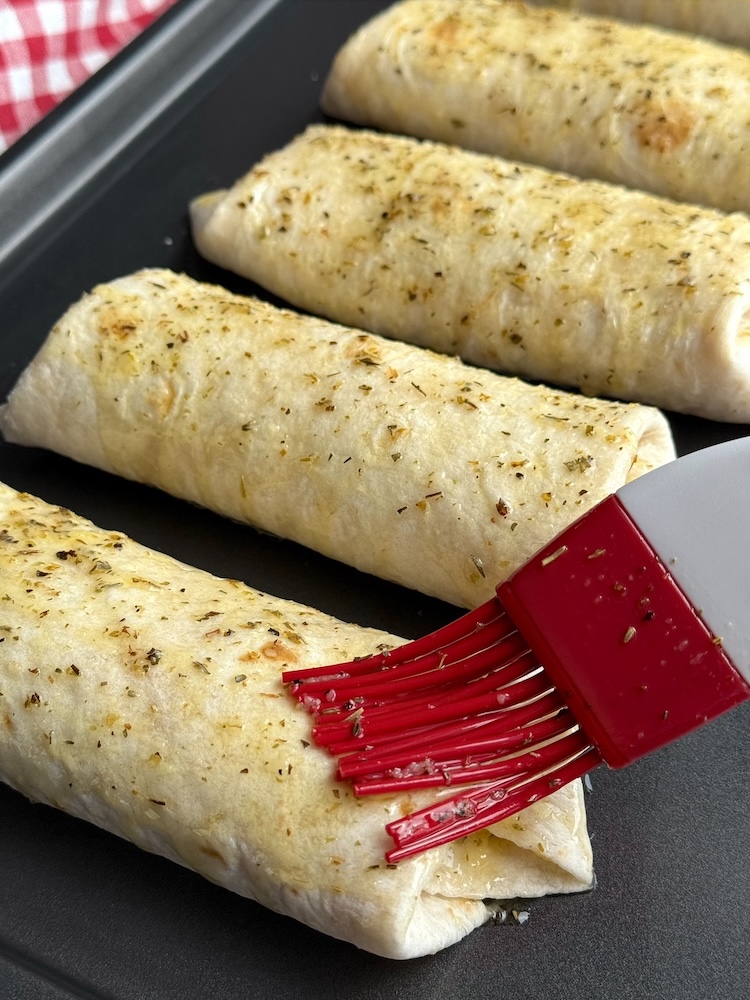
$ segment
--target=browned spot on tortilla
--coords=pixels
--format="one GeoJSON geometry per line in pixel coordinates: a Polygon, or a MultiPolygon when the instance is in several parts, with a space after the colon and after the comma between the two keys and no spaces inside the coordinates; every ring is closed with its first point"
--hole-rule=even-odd
{"type": "Polygon", "coordinates": [[[367,365],[378,365],[382,363],[382,357],[379,343],[369,335],[364,334],[358,336],[348,343],[345,350],[348,359],[353,363],[367,365]]]}
{"type": "Polygon", "coordinates": [[[277,639],[275,641],[266,643],[261,649],[261,653],[267,658],[281,661],[285,663],[293,663],[298,661],[298,654],[290,647],[277,639]]]}
{"type": "Polygon", "coordinates": [[[14,731],[15,726],[11,715],[5,713],[4,720],[4,727],[10,731],[14,731]]]}
{"type": "Polygon", "coordinates": [[[259,659],[259,653],[253,650],[244,653],[240,655],[239,660],[242,662],[251,662],[259,659]]]}
{"type": "Polygon", "coordinates": [[[402,817],[409,815],[410,813],[414,811],[415,807],[413,800],[410,795],[399,800],[399,810],[402,817]]]}
{"type": "Polygon", "coordinates": [[[123,341],[136,331],[138,326],[138,319],[136,315],[125,312],[115,306],[107,305],[101,307],[98,312],[98,333],[104,337],[113,337],[123,341]]]}
{"type": "Polygon", "coordinates": [[[659,153],[669,153],[685,144],[691,134],[695,119],[690,107],[675,100],[644,101],[633,108],[633,114],[637,122],[635,129],[635,139],[641,147],[653,149],[659,153]]]}
{"type": "Polygon", "coordinates": [[[172,408],[175,401],[176,395],[174,385],[171,379],[162,381],[150,394],[150,402],[155,415],[162,418],[167,416],[172,408]]]}
{"type": "Polygon", "coordinates": [[[219,861],[222,865],[227,866],[227,863],[221,853],[212,847],[207,845],[202,845],[200,849],[202,853],[209,857],[219,861]]]}
{"type": "Polygon", "coordinates": [[[430,26],[429,30],[431,35],[440,43],[450,43],[454,42],[460,26],[459,18],[454,15],[452,15],[430,26]]]}

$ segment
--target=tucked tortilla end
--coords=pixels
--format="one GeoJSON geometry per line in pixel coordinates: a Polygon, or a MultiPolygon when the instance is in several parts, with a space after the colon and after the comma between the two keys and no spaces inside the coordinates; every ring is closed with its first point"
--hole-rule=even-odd
{"type": "MultiPolygon", "coordinates": [[[[387,23],[394,17],[390,5],[386,10],[372,18],[352,34],[337,52],[322,86],[319,104],[323,113],[335,119],[361,125],[376,125],[373,105],[368,106],[360,100],[358,83],[363,65],[371,65],[378,59],[378,50],[382,48],[382,40],[387,31],[387,23]]],[[[370,94],[370,98],[381,112],[390,104],[390,97],[385,88],[379,88],[379,94],[370,94]]]]}
{"type": "MultiPolygon", "coordinates": [[[[348,89],[349,71],[340,64],[348,61],[348,47],[338,53],[330,70],[324,82],[319,99],[319,104],[323,113],[334,119],[346,120],[356,123],[362,123],[362,119],[357,117],[358,113],[352,102],[348,98],[348,89]]],[[[353,44],[350,39],[349,45],[353,44]]]]}
{"type": "Polygon", "coordinates": [[[643,429],[637,441],[635,454],[626,481],[630,482],[676,458],[676,451],[671,427],[661,411],[656,409],[646,408],[643,429]]]}
{"type": "Polygon", "coordinates": [[[211,252],[210,242],[206,238],[206,234],[210,221],[219,205],[227,194],[227,190],[215,190],[201,195],[192,200],[189,205],[189,215],[193,239],[200,253],[208,259],[213,261],[213,256],[211,252]]]}

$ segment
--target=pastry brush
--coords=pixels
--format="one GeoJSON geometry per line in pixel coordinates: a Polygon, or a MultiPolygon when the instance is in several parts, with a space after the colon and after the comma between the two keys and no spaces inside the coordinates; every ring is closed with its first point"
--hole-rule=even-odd
{"type": "Polygon", "coordinates": [[[315,715],[312,738],[338,758],[337,779],[352,781],[357,796],[441,788],[434,802],[385,826],[395,845],[385,856],[392,863],[491,825],[533,803],[603,762],[618,769],[678,738],[750,697],[750,437],[707,448],[672,462],[628,484],[593,507],[497,587],[495,598],[430,635],[352,662],[284,673],[291,692],[315,715]]]}

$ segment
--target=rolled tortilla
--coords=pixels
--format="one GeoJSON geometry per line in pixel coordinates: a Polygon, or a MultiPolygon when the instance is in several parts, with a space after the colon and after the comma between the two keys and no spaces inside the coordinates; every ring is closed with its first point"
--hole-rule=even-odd
{"type": "Polygon", "coordinates": [[[718,420],[750,422],[750,219],[743,215],[729,216],[597,182],[580,182],[563,175],[439,144],[339,127],[313,126],[282,149],[267,156],[228,191],[202,197],[192,205],[194,238],[203,256],[264,286],[295,305],[338,321],[462,356],[466,361],[543,381],[579,387],[583,392],[645,402],[718,420]]]}
{"type": "Polygon", "coordinates": [[[746,47],[750,46],[750,0],[529,0],[540,5],[557,6],[631,21],[651,23],[668,28],[713,38],[727,44],[746,47]]]}
{"type": "MultiPolygon", "coordinates": [[[[750,209],[750,123],[745,109],[750,105],[750,53],[685,35],[506,0],[404,0],[363,26],[338,53],[323,92],[322,105],[329,114],[361,124],[446,142],[575,174],[620,183],[676,199],[733,211],[750,209]]],[[[740,4],[747,16],[750,5],[740,4]]]]}
{"type": "Polygon", "coordinates": [[[344,624],[314,610],[259,593],[238,582],[218,579],[37,499],[0,484],[0,572],[3,582],[3,610],[0,622],[0,778],[33,800],[55,806],[202,874],[214,882],[324,932],[386,957],[402,959],[434,952],[457,941],[488,918],[487,900],[583,890],[592,884],[591,856],[580,784],[574,784],[487,831],[396,866],[384,864],[385,822],[418,803],[420,796],[355,800],[347,786],[333,783],[331,758],[310,743],[309,716],[293,707],[278,678],[286,665],[310,665],[345,659],[397,641],[393,636],[344,624]]]}
{"type": "Polygon", "coordinates": [[[650,408],[587,399],[470,368],[460,361],[277,308],[164,270],[147,270],[96,288],[63,316],[13,390],[0,418],[7,441],[48,448],[111,472],[152,485],[233,518],[292,539],[357,568],[459,605],[474,607],[493,595],[496,584],[584,511],[631,478],[674,457],[669,427],[663,415],[650,408]]]}

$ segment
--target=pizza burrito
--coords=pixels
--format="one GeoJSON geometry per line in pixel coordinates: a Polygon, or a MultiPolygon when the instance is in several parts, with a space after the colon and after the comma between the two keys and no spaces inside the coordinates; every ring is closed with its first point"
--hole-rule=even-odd
{"type": "Polygon", "coordinates": [[[192,203],[193,231],[200,252],[210,260],[261,284],[293,304],[331,319],[462,356],[466,361],[539,380],[578,387],[586,393],[635,400],[720,420],[750,422],[750,218],[680,204],[601,182],[575,180],[569,176],[436,143],[336,126],[312,126],[281,150],[267,156],[228,191],[205,195],[192,203]]]}
{"type": "Polygon", "coordinates": [[[652,23],[676,30],[712,37],[724,43],[750,47],[750,0],[530,0],[544,5],[548,4],[626,20],[652,23]]]}
{"type": "MultiPolygon", "coordinates": [[[[338,53],[324,89],[321,103],[329,114],[362,124],[437,140],[646,190],[675,199],[709,205],[728,211],[750,209],[748,158],[750,126],[746,112],[750,98],[750,53],[690,36],[552,9],[531,7],[514,0],[404,0],[363,26],[338,53]]],[[[750,6],[740,3],[746,21],[750,6]]]]}
{"type": "Polygon", "coordinates": [[[345,659],[399,641],[386,634],[339,622],[320,612],[257,592],[237,581],[219,579],[138,544],[118,532],[100,529],[69,511],[0,485],[0,572],[3,582],[0,657],[0,778],[33,800],[55,806],[187,867],[217,883],[328,934],[387,957],[402,959],[434,952],[457,941],[488,918],[492,900],[585,890],[592,884],[592,864],[580,782],[485,831],[395,866],[384,864],[385,823],[425,796],[355,799],[347,786],[333,783],[331,759],[311,743],[309,715],[293,705],[279,681],[285,665],[310,665],[345,659]]]}
{"type": "Polygon", "coordinates": [[[674,457],[670,430],[664,416],[651,408],[583,398],[473,369],[451,358],[302,315],[161,270],[147,270],[96,288],[66,312],[16,386],[0,416],[7,441],[48,448],[114,473],[155,486],[240,521],[297,541],[356,568],[462,606],[475,607],[492,595],[496,584],[584,511],[631,478],[674,457]]]}

